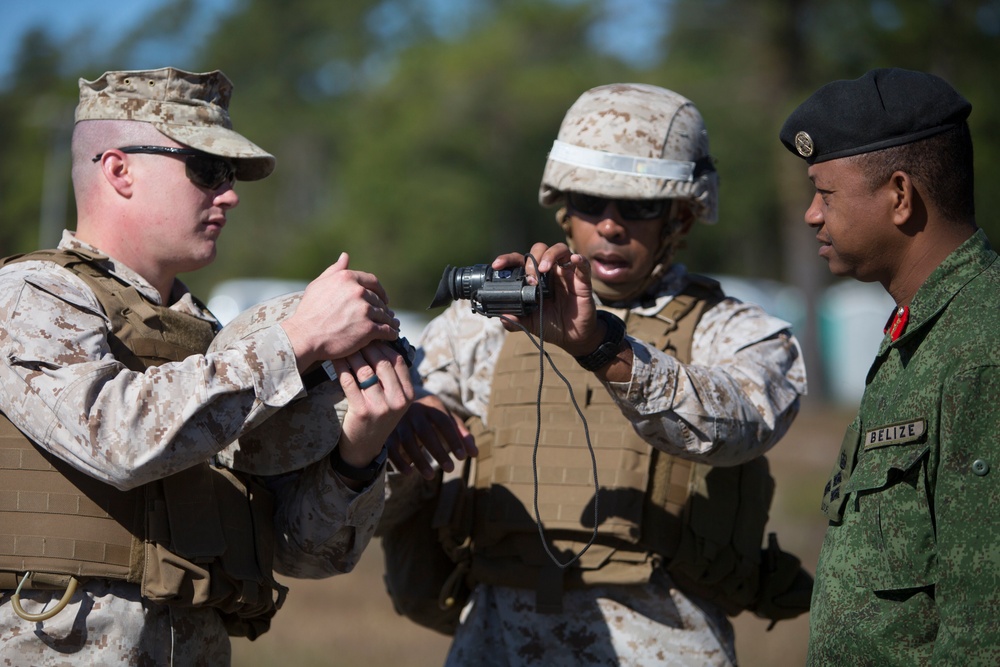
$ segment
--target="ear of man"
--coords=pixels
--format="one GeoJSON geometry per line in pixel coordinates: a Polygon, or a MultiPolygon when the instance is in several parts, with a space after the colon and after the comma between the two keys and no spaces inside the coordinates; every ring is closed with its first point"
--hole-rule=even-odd
{"type": "Polygon", "coordinates": [[[121,151],[112,149],[105,151],[100,160],[100,171],[110,186],[120,195],[126,197],[131,196],[134,179],[134,174],[126,157],[121,151]]]}
{"type": "Polygon", "coordinates": [[[887,192],[891,199],[892,222],[898,227],[917,222],[922,227],[926,220],[926,208],[912,178],[907,172],[898,170],[891,175],[887,185],[887,192]]]}

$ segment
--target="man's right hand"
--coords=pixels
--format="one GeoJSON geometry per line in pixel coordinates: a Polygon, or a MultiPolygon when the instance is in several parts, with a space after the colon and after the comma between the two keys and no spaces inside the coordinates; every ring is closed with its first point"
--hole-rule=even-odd
{"type": "MultiPolygon", "coordinates": [[[[596,306],[593,294],[589,261],[580,254],[572,252],[566,244],[558,243],[550,247],[543,243],[534,243],[529,254],[538,262],[528,262],[525,255],[517,253],[507,253],[496,258],[491,266],[496,269],[524,266],[529,279],[537,281],[536,273],[547,273],[554,297],[546,304],[545,340],[576,356],[591,352],[600,344],[604,331],[596,316],[596,306]]],[[[516,321],[533,333],[538,333],[538,310],[526,316],[505,315],[503,326],[509,331],[518,331],[517,327],[508,321],[516,321]]]]}
{"type": "Polygon", "coordinates": [[[395,341],[399,334],[399,322],[388,307],[388,296],[375,275],[348,269],[349,257],[343,252],[338,260],[307,286],[294,313],[281,323],[292,345],[300,372],[304,372],[316,362],[347,357],[375,340],[395,341]]]}
{"type": "MultiPolygon", "coordinates": [[[[576,357],[584,356],[596,350],[606,334],[607,325],[598,318],[592,283],[591,266],[589,260],[579,253],[572,252],[566,244],[560,243],[550,246],[543,243],[535,243],[529,253],[538,263],[525,261],[527,257],[516,252],[498,256],[491,265],[495,269],[525,266],[529,280],[537,280],[536,273],[547,273],[554,295],[545,311],[545,339],[576,357]]],[[[602,381],[625,382],[631,379],[633,358],[630,346],[625,346],[616,359],[594,372],[602,381]]],[[[539,310],[526,316],[504,315],[503,327],[509,331],[517,331],[516,322],[533,332],[538,332],[539,310]]]]}

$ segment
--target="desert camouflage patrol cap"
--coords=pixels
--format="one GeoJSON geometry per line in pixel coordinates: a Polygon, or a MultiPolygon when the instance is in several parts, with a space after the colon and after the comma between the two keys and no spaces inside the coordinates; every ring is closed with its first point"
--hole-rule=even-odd
{"type": "Polygon", "coordinates": [[[232,129],[232,123],[228,111],[233,85],[221,71],[194,73],[172,68],[161,68],[152,70],[110,71],[93,81],[79,79],[80,98],[75,115],[75,122],[90,120],[126,120],[150,123],[164,135],[184,145],[212,154],[233,159],[237,180],[248,181],[263,179],[273,171],[275,164],[274,157],[232,129]]]}
{"type": "Polygon", "coordinates": [[[971,113],[971,104],[943,79],[931,74],[897,68],[880,68],[871,70],[857,79],[834,81],[820,88],[793,111],[780,130],[780,139],[788,150],[812,164],[911,143],[946,131],[962,124],[971,113]]]}

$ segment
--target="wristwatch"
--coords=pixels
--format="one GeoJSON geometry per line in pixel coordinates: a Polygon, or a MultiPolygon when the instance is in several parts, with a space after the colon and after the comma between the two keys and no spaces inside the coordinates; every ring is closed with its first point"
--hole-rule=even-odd
{"type": "Polygon", "coordinates": [[[387,448],[383,445],[382,449],[376,457],[368,464],[362,467],[356,467],[344,462],[340,455],[340,450],[339,446],[335,448],[330,455],[331,468],[339,475],[347,479],[360,482],[369,482],[376,478],[385,464],[387,459],[387,448]]]}
{"type": "Polygon", "coordinates": [[[586,355],[574,357],[585,370],[593,372],[609,364],[617,355],[622,348],[626,330],[624,322],[618,316],[606,311],[598,310],[596,314],[597,318],[606,323],[606,330],[604,338],[599,346],[592,352],[586,355]]]}

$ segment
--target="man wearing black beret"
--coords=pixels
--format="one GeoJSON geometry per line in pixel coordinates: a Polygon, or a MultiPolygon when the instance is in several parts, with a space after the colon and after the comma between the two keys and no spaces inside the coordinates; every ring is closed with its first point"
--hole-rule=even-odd
{"type": "Polygon", "coordinates": [[[822,509],[830,522],[821,552],[812,601],[809,665],[1000,665],[1000,514],[994,510],[1000,500],[1000,353],[1000,263],[984,232],[977,228],[974,211],[972,139],[966,121],[972,105],[940,77],[896,68],[873,70],[858,79],[833,82],[819,89],[791,114],[779,133],[787,149],[805,160],[816,192],[804,216],[820,244],[819,252],[835,275],[880,282],[897,304],[885,325],[885,336],[868,376],[859,413],[849,428],[823,497],[822,509]]]}

